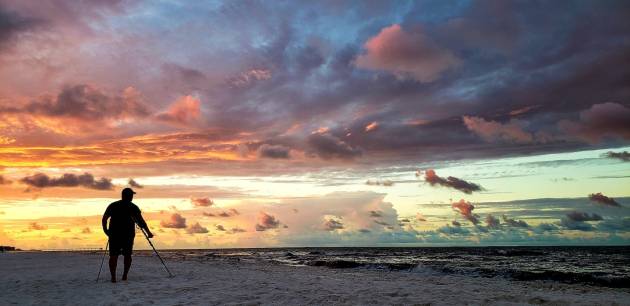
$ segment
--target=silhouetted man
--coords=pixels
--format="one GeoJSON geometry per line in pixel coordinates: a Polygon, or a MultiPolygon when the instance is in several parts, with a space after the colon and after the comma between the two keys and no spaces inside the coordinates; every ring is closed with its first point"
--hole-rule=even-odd
{"type": "Polygon", "coordinates": [[[118,257],[121,253],[124,257],[124,270],[122,280],[127,280],[128,273],[132,262],[132,252],[135,233],[135,224],[137,223],[141,228],[145,230],[149,238],[153,236],[141,214],[140,209],[136,205],[132,203],[134,192],[131,188],[124,188],[122,191],[122,199],[112,203],[107,207],[102,219],[102,226],[105,233],[109,238],[109,256],[110,254],[109,265],[112,283],[116,283],[116,270],[118,257]],[[110,217],[109,228],[107,226],[107,221],[110,217]]]}

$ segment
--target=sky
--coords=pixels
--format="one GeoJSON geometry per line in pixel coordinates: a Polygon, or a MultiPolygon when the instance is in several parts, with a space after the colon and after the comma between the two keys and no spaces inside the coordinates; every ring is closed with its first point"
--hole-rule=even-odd
{"type": "MultiPolygon", "coordinates": [[[[100,248],[107,242],[99,221],[108,204],[119,199],[122,188],[131,187],[137,192],[135,199],[154,234],[157,248],[193,248],[335,246],[611,245],[630,244],[630,7],[627,1],[130,1],[0,0],[0,244],[26,249],[100,248]]],[[[140,238],[136,248],[149,247],[140,238]]]]}

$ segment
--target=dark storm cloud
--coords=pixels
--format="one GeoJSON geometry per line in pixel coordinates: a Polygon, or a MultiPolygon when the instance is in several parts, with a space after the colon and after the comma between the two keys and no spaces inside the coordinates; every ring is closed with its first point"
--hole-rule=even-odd
{"type": "Polygon", "coordinates": [[[143,188],[144,186],[140,184],[132,178],[129,178],[128,183],[128,185],[134,188],[143,188]]]}
{"type": "Polygon", "coordinates": [[[36,27],[41,24],[41,21],[34,18],[27,17],[6,8],[0,2],[0,50],[10,44],[20,33],[28,31],[36,27]]]}
{"type": "Polygon", "coordinates": [[[274,145],[264,144],[259,148],[258,153],[260,157],[275,159],[286,159],[290,158],[289,151],[290,153],[290,148],[280,145],[274,145]]]}
{"type": "Polygon", "coordinates": [[[502,218],[504,223],[512,227],[516,227],[527,228],[529,227],[528,223],[522,220],[517,220],[510,218],[505,215],[503,215],[502,218]]]}
{"type": "Polygon", "coordinates": [[[435,171],[431,169],[425,171],[425,181],[432,185],[438,185],[442,186],[456,189],[470,195],[474,191],[478,191],[482,190],[481,186],[455,177],[450,176],[445,179],[437,175],[435,171]]]}
{"type": "MultiPolygon", "coordinates": [[[[175,97],[198,94],[202,108],[200,121],[223,129],[249,133],[256,139],[271,139],[297,125],[304,129],[295,132],[296,143],[271,143],[294,150],[327,160],[397,162],[413,159],[467,159],[546,152],[566,151],[587,147],[600,140],[606,147],[610,140],[624,143],[628,141],[627,113],[630,88],[629,55],[630,19],[627,1],[539,2],[532,1],[392,2],[365,5],[292,2],[219,3],[218,7],[165,5],[161,2],[146,2],[139,5],[154,13],[138,19],[125,16],[129,2],[99,2],[62,5],[46,2],[30,8],[55,25],[66,24],[81,33],[111,35],[112,39],[139,37],[138,41],[124,40],[132,52],[104,48],[103,52],[122,64],[148,62],[155,66],[158,73],[147,73],[103,84],[103,89],[128,84],[151,84],[146,92],[159,91],[156,106],[163,106],[175,97]],[[159,22],[146,24],[165,13],[178,15],[183,26],[165,30],[159,22]],[[111,16],[121,25],[111,32],[109,23],[100,24],[104,16],[111,16]],[[310,133],[321,126],[329,126],[331,133],[310,133]],[[220,28],[221,43],[209,43],[207,37],[216,37],[220,28]],[[303,22],[326,27],[304,27],[303,22]],[[175,48],[182,45],[191,46],[183,51],[175,48]]],[[[94,119],[147,116],[150,112],[139,102],[121,103],[124,99],[79,85],[65,89],[56,97],[38,98],[25,107],[16,106],[13,110],[59,117],[94,119]]],[[[261,150],[260,157],[285,158],[284,150],[261,150]]],[[[10,33],[21,31],[11,20],[10,33]]],[[[472,185],[463,192],[478,191],[472,185]]],[[[89,49],[78,43],[76,50],[89,49]]],[[[107,67],[105,62],[94,67],[107,67]]]]}
{"type": "Polygon", "coordinates": [[[593,202],[603,205],[610,206],[619,207],[621,206],[617,201],[612,198],[606,196],[601,193],[595,193],[589,195],[589,199],[593,202]]]}
{"type": "Polygon", "coordinates": [[[361,156],[362,152],[360,149],[353,147],[335,136],[328,134],[313,133],[307,137],[307,143],[312,154],[316,155],[323,159],[332,159],[336,158],[341,159],[352,159],[361,156]]]}
{"type": "Polygon", "coordinates": [[[579,221],[575,221],[568,218],[562,218],[559,224],[570,230],[588,231],[592,231],[595,229],[590,223],[579,221]]]}
{"type": "Polygon", "coordinates": [[[119,96],[110,96],[98,89],[88,85],[65,86],[57,96],[44,96],[30,103],[23,107],[5,107],[0,110],[9,113],[25,113],[37,115],[42,115],[54,117],[66,117],[87,120],[99,120],[109,118],[143,117],[149,115],[149,111],[142,101],[137,92],[133,89],[129,88],[119,96]]]}
{"type": "Polygon", "coordinates": [[[630,108],[620,104],[607,102],[609,103],[595,104],[589,109],[580,112],[580,117],[578,121],[563,120],[559,123],[559,127],[568,134],[577,138],[593,143],[598,143],[608,138],[619,138],[625,140],[630,140],[630,108]]]}
{"type": "Polygon", "coordinates": [[[168,220],[161,220],[160,225],[164,228],[168,228],[181,229],[186,228],[186,218],[182,217],[179,213],[173,213],[169,218],[168,220]]]}
{"type": "Polygon", "coordinates": [[[603,219],[600,215],[594,213],[590,214],[586,212],[577,211],[573,211],[565,215],[567,218],[573,221],[581,222],[590,221],[599,221],[603,219]]]}
{"type": "Polygon", "coordinates": [[[610,151],[604,154],[604,156],[608,158],[618,159],[623,161],[625,162],[630,161],[630,152],[625,151],[619,152],[614,152],[610,151]]]}
{"type": "Polygon", "coordinates": [[[79,175],[67,173],[59,177],[50,177],[47,175],[42,173],[38,173],[33,175],[22,178],[20,182],[31,187],[39,188],[60,187],[82,187],[99,190],[111,190],[115,186],[111,183],[111,179],[103,177],[97,180],[92,174],[86,173],[79,175]]]}
{"type": "Polygon", "coordinates": [[[258,222],[255,227],[256,231],[265,231],[269,229],[274,229],[279,227],[280,223],[280,221],[273,216],[263,212],[259,212],[258,222]]]}

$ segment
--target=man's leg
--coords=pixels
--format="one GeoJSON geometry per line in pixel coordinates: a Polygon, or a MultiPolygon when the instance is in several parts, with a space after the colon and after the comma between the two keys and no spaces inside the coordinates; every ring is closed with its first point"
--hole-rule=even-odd
{"type": "Polygon", "coordinates": [[[131,266],[132,261],[132,257],[129,253],[128,255],[124,255],[124,272],[122,278],[122,280],[127,280],[127,276],[131,266]]]}
{"type": "Polygon", "coordinates": [[[109,262],[109,266],[111,277],[111,282],[114,283],[116,282],[116,273],[117,265],[118,255],[110,255],[109,262]]]}

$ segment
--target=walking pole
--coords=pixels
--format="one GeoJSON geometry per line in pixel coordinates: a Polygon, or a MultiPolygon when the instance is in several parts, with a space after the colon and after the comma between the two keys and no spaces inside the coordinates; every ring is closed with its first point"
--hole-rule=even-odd
{"type": "Polygon", "coordinates": [[[109,242],[109,238],[106,244],[105,252],[103,254],[102,260],[97,277],[96,281],[97,283],[100,277],[101,272],[105,257],[107,253],[109,242]]]}

